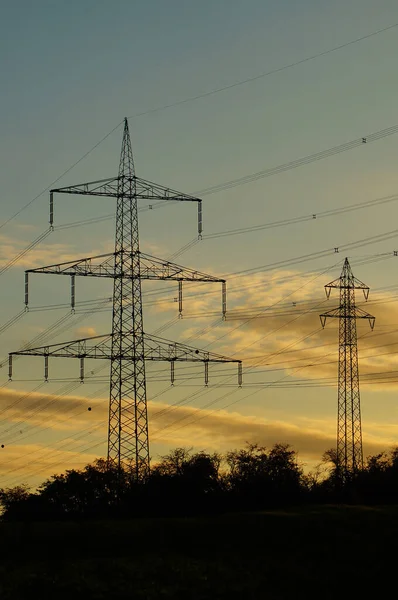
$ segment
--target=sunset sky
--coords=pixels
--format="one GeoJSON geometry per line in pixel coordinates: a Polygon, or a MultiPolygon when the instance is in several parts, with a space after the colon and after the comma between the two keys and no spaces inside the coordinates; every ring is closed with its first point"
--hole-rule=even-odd
{"type": "MultiPolygon", "coordinates": [[[[210,370],[210,386],[205,389],[201,368],[177,364],[175,387],[170,386],[168,365],[161,363],[147,366],[151,454],[153,461],[176,445],[221,452],[251,443],[290,442],[308,468],[319,462],[323,452],[336,444],[338,321],[321,328],[318,314],[338,304],[336,292],[326,301],[324,285],[339,276],[346,255],[356,276],[371,287],[366,307],[358,293],[358,303],[377,318],[373,333],[366,322],[358,324],[364,454],[376,453],[398,443],[398,282],[398,226],[398,132],[305,165],[224,189],[209,188],[324,151],[398,125],[397,98],[398,5],[391,0],[301,0],[211,0],[127,1],[85,0],[4,2],[0,27],[0,61],[2,74],[0,156],[1,173],[0,234],[0,269],[48,228],[48,193],[41,190],[117,175],[123,118],[128,116],[137,176],[203,198],[203,240],[196,241],[196,208],[189,203],[149,210],[145,201],[140,206],[141,251],[228,279],[228,319],[222,323],[220,285],[185,285],[184,319],[177,319],[176,285],[156,281],[144,284],[144,331],[244,360],[244,386],[237,388],[235,367],[214,365],[210,370]],[[338,209],[360,204],[360,208],[344,213],[338,209]]],[[[61,229],[62,225],[113,214],[115,200],[66,196],[55,197],[55,231],[1,275],[0,372],[0,488],[26,482],[35,485],[54,472],[83,465],[106,452],[109,363],[95,360],[88,364],[86,383],[78,383],[79,361],[50,360],[50,382],[43,383],[43,359],[22,357],[15,361],[13,382],[8,382],[6,356],[57,324],[36,346],[110,332],[112,281],[77,279],[76,314],[69,309],[70,278],[39,275],[31,276],[29,311],[3,332],[1,328],[23,310],[24,269],[113,251],[114,219],[61,229]]]]}

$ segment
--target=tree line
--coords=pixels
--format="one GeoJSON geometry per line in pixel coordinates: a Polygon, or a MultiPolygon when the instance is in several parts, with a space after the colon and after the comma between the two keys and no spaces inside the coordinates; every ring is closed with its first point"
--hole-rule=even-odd
{"type": "Polygon", "coordinates": [[[227,452],[224,456],[218,453],[196,452],[183,448],[178,448],[162,457],[145,480],[137,481],[133,469],[127,465],[120,469],[101,458],[80,470],[72,469],[50,477],[33,492],[25,485],[0,490],[0,503],[4,520],[57,520],[86,518],[127,518],[141,516],[184,516],[232,511],[249,511],[316,503],[398,504],[398,448],[368,458],[363,469],[353,473],[342,474],[338,468],[335,450],[326,451],[318,467],[306,474],[296,451],[286,444],[276,444],[270,449],[252,443],[243,449],[227,452]]]}

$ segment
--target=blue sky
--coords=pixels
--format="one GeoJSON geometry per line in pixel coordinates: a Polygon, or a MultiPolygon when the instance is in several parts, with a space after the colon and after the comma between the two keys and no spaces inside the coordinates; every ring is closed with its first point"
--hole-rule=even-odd
{"type": "MultiPolygon", "coordinates": [[[[216,94],[167,108],[162,107],[262,74],[332,48],[398,22],[398,8],[393,1],[233,1],[71,1],[3,3],[0,30],[0,55],[2,77],[0,154],[2,187],[0,221],[5,221],[78,160],[125,117],[129,117],[136,168],[138,176],[190,193],[338,145],[396,124],[398,27],[302,64],[216,94]]],[[[338,276],[344,256],[331,254],[319,260],[230,280],[231,311],[251,311],[293,296],[303,314],[293,324],[291,314],[251,320],[246,326],[238,319],[200,334],[213,321],[220,304],[217,295],[194,296],[186,306],[185,318],[163,332],[164,337],[183,340],[190,336],[201,347],[212,341],[211,350],[241,354],[251,370],[247,382],[274,382],[280,372],[265,373],[253,365],[253,356],[279,354],[281,375],[294,382],[305,376],[293,373],[287,346],[302,350],[300,339],[310,333],[314,344],[335,341],[336,345],[313,351],[318,359],[331,350],[337,356],[337,330],[331,323],[325,333],[312,333],[317,324],[304,314],[309,302],[323,301],[323,285],[338,276]]],[[[396,162],[398,137],[391,137],[273,177],[204,197],[204,234],[319,212],[398,193],[396,162]]],[[[189,400],[180,415],[193,424],[163,436],[162,429],[178,417],[176,409],[164,413],[171,422],[152,417],[153,457],[178,444],[222,449],[243,444],[248,438],[270,443],[275,440],[292,442],[309,463],[334,441],[337,391],[332,387],[286,389],[273,386],[247,397],[251,389],[234,392],[231,402],[240,395],[239,403],[194,423],[210,400],[220,410],[228,401],[215,401],[230,389],[206,389],[203,396],[189,400]]],[[[327,219],[237,236],[204,240],[176,259],[184,265],[223,275],[338,246],[394,229],[398,207],[392,203],[327,219]]],[[[112,251],[112,221],[57,232],[57,225],[110,213],[114,208],[111,200],[61,197],[56,201],[56,231],[36,250],[2,276],[2,323],[23,308],[23,270],[30,264],[47,264],[62,258],[112,251]]],[[[1,400],[6,420],[0,433],[21,420],[21,442],[8,434],[7,460],[16,465],[28,450],[43,458],[32,466],[45,472],[49,447],[58,448],[66,434],[78,449],[74,436],[90,425],[87,414],[44,432],[41,421],[50,419],[48,411],[31,415],[28,396],[21,415],[7,412],[13,390],[30,392],[39,383],[16,381],[6,386],[1,400]]],[[[395,283],[394,259],[372,263],[373,254],[396,251],[398,241],[394,239],[354,250],[349,255],[356,275],[368,284],[383,304],[368,307],[377,317],[374,342],[364,338],[364,354],[372,355],[371,346],[393,343],[398,319],[393,293],[383,289],[395,283]]],[[[195,212],[192,206],[170,206],[164,210],[141,213],[141,250],[168,257],[196,236],[195,212]]],[[[395,385],[367,385],[362,390],[365,448],[371,451],[396,440],[395,385]]],[[[48,195],[43,195],[0,231],[0,260],[8,260],[48,227],[48,195]]],[[[117,170],[122,128],[117,129],[59,182],[63,185],[114,175],[117,170]]],[[[61,311],[30,313],[0,336],[1,355],[20,346],[65,313],[61,311]]],[[[32,305],[68,302],[69,281],[40,276],[32,285],[32,305]]],[[[175,316],[174,291],[165,289],[161,306],[146,305],[146,331],[154,331],[175,316]]],[[[78,323],[70,319],[70,328],[53,341],[71,338],[84,331],[107,332],[110,327],[110,313],[99,313],[78,323]]],[[[386,346],[387,355],[364,360],[364,376],[381,371],[395,372],[394,346],[386,346]]],[[[111,288],[100,282],[78,282],[78,299],[110,296],[111,288]]],[[[166,407],[200,388],[176,387],[153,400],[166,407]]],[[[40,378],[43,369],[30,359],[20,359],[15,378],[40,378]]],[[[315,379],[337,373],[336,364],[304,374],[315,379]]],[[[53,367],[58,377],[73,376],[73,366],[62,363],[53,367]]],[[[166,383],[153,381],[149,386],[149,398],[167,388],[166,383]]],[[[59,453],[60,469],[77,459],[59,453]]],[[[81,397],[97,388],[86,386],[73,391],[81,397]]],[[[61,385],[50,382],[44,390],[51,396],[61,385]]],[[[106,435],[105,430],[88,435],[97,440],[106,435]]],[[[106,408],[106,392],[97,406],[106,408]]],[[[146,292],[163,287],[151,285],[143,287],[146,292]]]]}

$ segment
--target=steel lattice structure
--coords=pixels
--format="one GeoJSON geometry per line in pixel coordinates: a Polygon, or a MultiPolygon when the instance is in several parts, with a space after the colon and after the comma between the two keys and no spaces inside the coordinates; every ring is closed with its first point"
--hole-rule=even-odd
{"type": "Polygon", "coordinates": [[[326,312],[320,315],[322,327],[325,327],[327,318],[339,318],[339,351],[338,384],[337,454],[337,468],[342,476],[355,472],[363,467],[362,433],[360,399],[358,357],[356,319],[367,319],[373,331],[375,321],[375,317],[356,306],[355,299],[355,289],[362,290],[366,301],[369,295],[369,287],[354,277],[348,260],[346,257],[340,277],[325,286],[327,298],[329,298],[332,289],[338,289],[340,293],[340,302],[339,307],[326,312]]]}
{"type": "Polygon", "coordinates": [[[75,276],[103,277],[113,279],[113,297],[112,330],[110,334],[14,352],[9,354],[9,377],[12,378],[12,356],[17,354],[43,356],[45,361],[44,378],[48,379],[48,357],[80,358],[80,380],[84,379],[84,358],[107,359],[111,362],[108,443],[108,460],[116,463],[120,467],[122,463],[133,464],[137,478],[148,476],[150,465],[145,362],[150,360],[171,362],[171,383],[175,379],[175,361],[203,362],[205,369],[205,384],[208,384],[208,362],[234,362],[238,364],[238,384],[242,383],[242,361],[190,347],[186,345],[155,337],[144,333],[141,279],[178,281],[179,314],[182,315],[182,281],[222,283],[222,313],[224,320],[226,315],[226,284],[225,280],[141,253],[139,245],[138,200],[190,201],[198,204],[198,234],[200,239],[202,232],[202,208],[200,199],[170,189],[136,177],[127,118],[125,121],[118,176],[106,179],[50,190],[50,225],[53,226],[54,193],[116,197],[116,222],[115,249],[112,253],[31,269],[25,272],[25,305],[28,306],[29,273],[69,275],[71,279],[71,308],[75,307],[75,276]]]}

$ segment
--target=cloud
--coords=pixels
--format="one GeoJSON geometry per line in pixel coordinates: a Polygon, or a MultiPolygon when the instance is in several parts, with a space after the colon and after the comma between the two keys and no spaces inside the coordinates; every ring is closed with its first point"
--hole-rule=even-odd
{"type": "MultiPolygon", "coordinates": [[[[217,316],[217,299],[212,291],[191,296],[192,286],[185,296],[184,316],[204,316],[195,321],[195,326],[186,328],[182,340],[231,357],[241,358],[244,362],[244,368],[255,372],[257,367],[277,368],[284,370],[286,375],[301,379],[319,380],[324,385],[336,385],[338,349],[338,319],[328,319],[325,328],[321,327],[319,315],[338,306],[338,297],[336,293],[327,301],[322,288],[335,274],[306,274],[296,271],[278,271],[271,273],[261,273],[232,279],[228,296],[227,320],[223,323],[213,321],[217,316]]],[[[371,293],[368,303],[357,293],[357,305],[376,317],[375,331],[371,331],[367,320],[357,320],[359,364],[362,385],[376,391],[398,388],[398,359],[396,355],[398,344],[398,306],[394,293],[371,293]]],[[[158,313],[169,309],[170,305],[162,304],[161,298],[155,308],[158,313]]]]}
{"type": "MultiPolygon", "coordinates": [[[[57,257],[57,262],[62,262],[72,260],[76,257],[70,253],[72,247],[68,244],[54,243],[39,244],[39,245],[28,252],[18,260],[18,266],[26,269],[33,268],[54,263],[54,257],[57,257]]],[[[27,247],[29,243],[24,241],[2,235],[0,238],[0,266],[3,266],[13,259],[27,247]]]]}
{"type": "MultiPolygon", "coordinates": [[[[13,485],[25,481],[38,483],[53,473],[72,468],[80,468],[104,453],[106,446],[108,407],[108,398],[85,398],[79,395],[59,396],[36,392],[23,395],[16,390],[2,389],[0,393],[0,409],[3,415],[3,426],[0,441],[6,447],[1,449],[0,474],[5,476],[5,486],[10,478],[13,485]],[[33,435],[36,443],[31,442],[33,435]]],[[[276,443],[287,443],[299,452],[299,459],[311,467],[319,462],[324,451],[335,446],[335,419],[296,418],[295,422],[286,415],[273,420],[251,415],[243,415],[236,411],[200,409],[188,406],[171,405],[167,403],[148,402],[150,438],[152,446],[168,449],[180,446],[193,447],[197,450],[218,451],[224,452],[242,447],[247,443],[258,443],[269,448],[276,443]]],[[[376,454],[392,446],[398,435],[398,426],[378,423],[367,423],[364,439],[365,455],[376,454]]]]}
{"type": "Polygon", "coordinates": [[[70,469],[81,468],[87,464],[92,463],[97,457],[95,453],[89,451],[85,452],[77,452],[74,450],[59,449],[55,446],[49,447],[42,444],[27,444],[10,446],[0,450],[3,460],[6,455],[6,460],[0,461],[0,474],[2,487],[12,487],[26,481],[31,485],[37,485],[54,473],[66,468],[70,469]]]}
{"type": "MultiPolygon", "coordinates": [[[[169,411],[169,405],[156,403],[156,407],[150,404],[151,432],[152,440],[161,443],[167,443],[173,446],[192,446],[220,451],[224,451],[242,447],[246,443],[257,443],[269,447],[276,443],[288,443],[298,451],[302,460],[319,461],[324,451],[336,445],[335,430],[335,421],[312,421],[307,419],[298,424],[291,423],[287,420],[268,420],[254,416],[245,416],[239,413],[222,410],[215,412],[189,407],[176,407],[169,411]]],[[[390,445],[381,435],[371,434],[364,437],[365,454],[374,454],[384,450],[390,445]]]]}
{"type": "Polygon", "coordinates": [[[75,330],[75,335],[76,339],[84,338],[89,337],[93,337],[97,335],[98,335],[97,330],[93,327],[84,327],[84,326],[75,330]]]}
{"type": "Polygon", "coordinates": [[[0,410],[3,416],[3,420],[8,422],[1,432],[0,443],[5,443],[18,436],[19,431],[24,435],[30,432],[32,427],[46,427],[52,430],[78,430],[80,426],[105,420],[108,413],[108,408],[106,399],[88,398],[77,395],[59,395],[36,392],[23,392],[11,389],[0,389],[0,410]]]}

